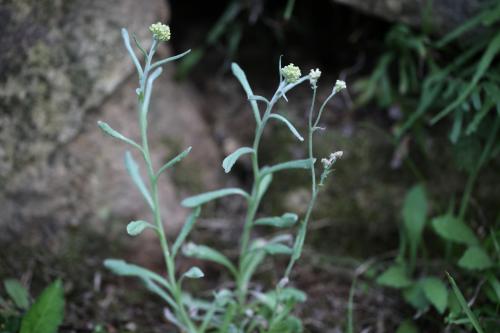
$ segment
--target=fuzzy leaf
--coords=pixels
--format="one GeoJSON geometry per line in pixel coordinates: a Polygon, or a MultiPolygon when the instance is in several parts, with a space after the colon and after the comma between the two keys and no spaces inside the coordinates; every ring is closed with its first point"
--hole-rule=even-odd
{"type": "Polygon", "coordinates": [[[265,245],[262,248],[265,252],[271,255],[279,255],[281,254],[290,255],[293,253],[293,249],[288,246],[285,245],[280,243],[269,243],[265,245]]]}
{"type": "Polygon", "coordinates": [[[61,322],[62,324],[64,312],[64,292],[62,284],[60,280],[57,280],[46,288],[38,298],[22,319],[20,333],[56,333],[61,322]]]}
{"type": "Polygon", "coordinates": [[[447,307],[448,293],[446,286],[440,279],[432,277],[424,278],[421,282],[424,293],[426,297],[430,302],[438,311],[442,315],[447,307]]]}
{"type": "Polygon", "coordinates": [[[489,256],[481,247],[477,246],[472,246],[468,248],[460,259],[458,265],[463,268],[471,270],[482,270],[490,268],[493,266],[493,262],[489,256]]]}
{"type": "Polygon", "coordinates": [[[201,270],[201,269],[195,266],[193,267],[192,267],[186,272],[182,275],[185,277],[193,279],[198,279],[204,277],[204,273],[201,270]]]}
{"type": "Polygon", "coordinates": [[[297,129],[293,126],[291,122],[289,121],[284,117],[278,114],[273,114],[275,113],[271,114],[270,113],[269,118],[271,118],[276,119],[284,123],[289,129],[296,138],[300,141],[304,141],[304,139],[300,134],[297,129]]]}
{"type": "MultiPolygon", "coordinates": [[[[254,95],[252,90],[249,84],[246,76],[244,72],[237,63],[232,63],[231,67],[233,75],[237,78],[244,90],[247,96],[247,98],[249,98],[254,95]]],[[[260,118],[260,114],[257,103],[255,100],[250,100],[250,102],[252,109],[253,113],[257,123],[260,123],[261,119],[260,118]]]]}
{"type": "Polygon", "coordinates": [[[4,282],[4,286],[7,293],[12,300],[18,308],[23,309],[27,309],[29,306],[29,294],[27,290],[18,280],[14,279],[5,279],[4,282]]]}
{"type": "Polygon", "coordinates": [[[381,285],[396,288],[404,288],[410,286],[412,283],[403,267],[399,265],[395,265],[390,267],[378,277],[376,281],[381,285]]]}
{"type": "Polygon", "coordinates": [[[185,256],[204,260],[211,261],[222,265],[229,269],[234,275],[237,275],[237,271],[235,267],[228,258],[218,251],[207,246],[201,245],[197,245],[193,243],[187,243],[183,248],[183,252],[185,256]]]}
{"type": "Polygon", "coordinates": [[[464,222],[457,218],[451,215],[442,215],[444,216],[437,217],[432,220],[432,225],[437,234],[443,238],[452,241],[469,245],[473,245],[478,244],[478,240],[473,232],[464,222]]]}
{"type": "Polygon", "coordinates": [[[156,227],[145,221],[141,220],[136,220],[138,221],[133,221],[128,224],[127,227],[127,233],[131,236],[136,236],[140,234],[147,228],[151,228],[155,229],[156,227]]]}
{"type": "Polygon", "coordinates": [[[110,270],[114,273],[121,276],[131,276],[138,277],[144,280],[151,280],[156,282],[170,290],[170,284],[162,277],[156,273],[142,267],[132,264],[130,264],[122,260],[116,259],[108,259],[104,261],[104,266],[110,270]]]}
{"type": "Polygon", "coordinates": [[[178,163],[188,155],[192,149],[191,145],[190,147],[189,147],[185,150],[166,163],[166,164],[161,167],[157,173],[156,177],[159,177],[164,171],[178,163]]]}
{"type": "Polygon", "coordinates": [[[273,166],[267,167],[262,168],[262,174],[265,175],[284,170],[293,169],[310,169],[314,163],[315,160],[307,159],[304,159],[300,160],[295,160],[278,164],[273,166]]]}
{"type": "Polygon", "coordinates": [[[150,207],[154,207],[152,201],[149,191],[143,181],[139,171],[139,168],[132,155],[128,150],[125,155],[125,165],[128,172],[134,183],[137,187],[143,196],[150,207]]]}
{"type": "Polygon", "coordinates": [[[201,211],[201,207],[197,207],[188,217],[181,230],[175,242],[172,247],[172,256],[174,256],[175,257],[177,253],[179,248],[180,248],[191,231],[194,225],[194,224],[199,216],[201,211]]]}
{"type": "Polygon", "coordinates": [[[276,227],[280,228],[291,227],[297,222],[298,218],[297,214],[290,213],[286,213],[279,217],[280,216],[274,217],[266,217],[258,219],[254,222],[256,226],[257,225],[263,225],[276,227]]]}
{"type": "Polygon", "coordinates": [[[260,201],[266,192],[269,187],[271,183],[273,178],[272,174],[266,174],[262,179],[259,184],[258,192],[257,196],[257,200],[260,201]]]}
{"type": "Polygon", "coordinates": [[[224,169],[225,173],[229,173],[236,162],[242,155],[252,153],[255,151],[252,148],[248,147],[241,147],[226,157],[223,161],[222,165],[224,169]]]}
{"type": "Polygon", "coordinates": [[[222,189],[201,194],[197,195],[187,198],[182,201],[182,206],[191,208],[199,206],[208,202],[225,196],[232,195],[240,195],[246,198],[250,197],[247,192],[237,188],[228,188],[226,189],[222,189]]]}
{"type": "Polygon", "coordinates": [[[139,149],[139,150],[143,150],[142,149],[137,143],[130,139],[126,137],[117,131],[112,128],[106,123],[102,121],[98,121],[97,123],[103,132],[110,136],[120,140],[129,144],[139,149]]]}

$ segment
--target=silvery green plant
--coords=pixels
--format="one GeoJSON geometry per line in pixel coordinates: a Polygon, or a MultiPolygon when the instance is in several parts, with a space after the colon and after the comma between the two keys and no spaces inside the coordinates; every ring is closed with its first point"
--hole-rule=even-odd
{"type": "Polygon", "coordinates": [[[128,223],[127,228],[128,235],[137,236],[147,229],[152,229],[158,236],[165,262],[166,274],[158,274],[142,267],[114,259],[105,260],[105,266],[118,275],[139,277],[148,289],[163,299],[168,307],[165,316],[183,332],[192,333],[217,332],[273,332],[287,333],[299,332],[303,329],[300,320],[292,315],[293,307],[307,298],[303,292],[288,286],[290,275],[294,265],[301,255],[308,225],[320,188],[324,184],[336,161],[342,156],[342,152],[336,152],[321,160],[321,165],[317,168],[313,148],[313,134],[322,129],[319,125],[321,116],[327,104],[346,84],[342,81],[337,81],[331,93],[316,111],[317,83],[321,75],[320,69],[313,70],[307,75],[302,75],[300,68],[292,64],[282,67],[280,58],[278,87],[271,99],[254,95],[243,70],[236,64],[232,63],[232,71],[242,86],[250,103],[256,126],[252,146],[239,148],[224,159],[221,166],[228,174],[239,158],[249,157],[252,161],[253,184],[250,192],[239,188],[225,188],[189,197],[182,201],[183,206],[189,208],[191,212],[174,242],[170,245],[167,239],[159,205],[158,182],[161,175],[187,156],[191,150],[191,146],[156,170],[152,163],[148,138],[148,113],[154,82],[162,74],[162,66],[185,55],[190,51],[162,60],[152,61],[159,44],[170,39],[170,28],[158,22],[149,28],[153,35],[151,48],[146,52],[134,38],[135,45],[145,58],[142,66],[132,46],[128,31],[122,28],[122,35],[125,46],[137,70],[140,84],[136,91],[138,102],[138,120],[142,141],[137,142],[116,131],[104,122],[98,122],[99,127],[107,134],[128,144],[140,154],[147,171],[147,183],[142,179],[138,164],[129,151],[125,155],[125,167],[152,213],[153,221],[138,220],[128,223]],[[232,260],[216,249],[186,241],[200,215],[202,206],[211,201],[231,195],[242,196],[248,205],[242,233],[238,258],[232,260]],[[292,169],[304,169],[310,173],[312,194],[305,216],[301,219],[294,213],[287,212],[280,216],[256,218],[261,202],[273,179],[273,174],[292,169]],[[306,141],[308,155],[306,159],[293,160],[269,166],[261,166],[259,159],[259,148],[266,125],[271,121],[276,121],[286,126],[299,142],[306,141]],[[233,280],[234,289],[214,289],[212,299],[200,299],[191,295],[183,289],[183,280],[204,278],[201,268],[193,267],[184,272],[178,272],[175,262],[180,251],[185,256],[211,262],[222,266],[233,280]],[[303,82],[309,82],[313,93],[308,116],[307,136],[305,140],[293,124],[283,115],[273,112],[273,108],[280,99],[287,100],[286,94],[303,82]],[[251,279],[266,257],[275,255],[288,256],[289,263],[279,282],[268,291],[252,289],[251,279]],[[264,226],[285,230],[297,230],[295,234],[283,233],[268,239],[251,239],[253,229],[264,226]],[[318,178],[316,168],[323,170],[318,178]]]}

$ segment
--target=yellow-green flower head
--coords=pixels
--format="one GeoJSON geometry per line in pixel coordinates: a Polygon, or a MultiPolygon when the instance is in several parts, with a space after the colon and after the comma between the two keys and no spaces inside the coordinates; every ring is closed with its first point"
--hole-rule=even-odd
{"type": "Polygon", "coordinates": [[[300,77],[301,75],[301,71],[299,67],[294,65],[295,64],[291,63],[290,64],[282,68],[281,67],[281,72],[284,78],[287,83],[293,83],[297,81],[300,77]]]}
{"type": "Polygon", "coordinates": [[[161,23],[162,22],[157,22],[159,23],[152,24],[149,28],[155,39],[161,42],[165,42],[171,39],[171,34],[169,26],[161,23]]]}

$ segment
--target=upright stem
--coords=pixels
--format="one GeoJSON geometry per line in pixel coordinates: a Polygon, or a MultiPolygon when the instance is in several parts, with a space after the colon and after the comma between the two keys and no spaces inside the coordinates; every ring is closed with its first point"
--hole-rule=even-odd
{"type": "MultiPolygon", "coordinates": [[[[147,124],[140,124],[142,141],[143,156],[146,166],[152,194],[153,205],[152,209],[156,228],[165,262],[167,273],[167,277],[172,289],[172,295],[177,305],[177,311],[179,316],[190,333],[195,333],[197,330],[193,322],[191,321],[182,301],[182,292],[179,285],[176,280],[175,273],[175,264],[170,252],[161,216],[161,212],[159,203],[158,184],[158,180],[154,171],[148,141],[147,124]]],[[[143,75],[140,80],[139,110],[142,110],[144,101],[143,97],[151,68],[151,62],[159,42],[155,38],[147,57],[143,75]]],[[[148,122],[143,117],[139,116],[140,121],[148,122]]]]}

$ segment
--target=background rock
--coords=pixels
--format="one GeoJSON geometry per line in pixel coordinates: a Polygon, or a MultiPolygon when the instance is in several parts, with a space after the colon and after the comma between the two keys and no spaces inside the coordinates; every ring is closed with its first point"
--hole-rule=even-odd
{"type": "Polygon", "coordinates": [[[427,0],[333,0],[333,1],[354,7],[368,14],[382,17],[390,21],[400,21],[415,26],[419,26],[425,18],[426,13],[430,13],[428,19],[437,33],[444,34],[450,31],[463,23],[474,15],[478,10],[482,6],[490,2],[489,0],[437,0],[433,1],[427,0]],[[426,9],[428,5],[430,8],[426,9]]]}
{"type": "MultiPolygon", "coordinates": [[[[7,1],[0,8],[0,143],[0,225],[8,225],[21,231],[24,223],[74,224],[108,216],[124,219],[144,215],[145,207],[124,171],[123,156],[126,147],[102,135],[96,125],[97,119],[107,120],[113,127],[137,138],[136,122],[135,77],[132,64],[125,51],[120,34],[121,26],[137,34],[138,40],[145,46],[150,42],[149,24],[167,18],[168,10],[163,0],[140,2],[132,0],[92,1],[24,1],[7,1]]],[[[218,170],[214,166],[218,157],[216,146],[210,139],[208,130],[197,112],[196,97],[188,87],[178,88],[172,81],[170,72],[166,72],[156,86],[151,115],[154,119],[151,129],[154,143],[153,156],[158,163],[175,154],[191,144],[197,146],[192,155],[198,163],[205,163],[208,170],[218,170]]],[[[174,205],[177,197],[173,185],[174,181],[166,177],[161,196],[170,220],[178,225],[185,213],[174,205]]],[[[193,173],[204,187],[215,186],[216,178],[215,173],[201,172],[202,167],[193,173]]],[[[160,56],[167,56],[166,49],[160,49],[160,56]]]]}

